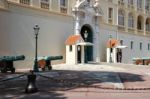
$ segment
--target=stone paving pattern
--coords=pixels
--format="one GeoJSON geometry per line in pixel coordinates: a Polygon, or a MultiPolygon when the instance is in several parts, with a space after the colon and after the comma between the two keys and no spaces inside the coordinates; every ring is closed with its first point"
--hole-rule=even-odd
{"type": "Polygon", "coordinates": [[[149,99],[150,95],[150,89],[148,90],[143,89],[146,88],[150,88],[150,67],[148,66],[139,66],[123,64],[110,64],[102,63],[100,64],[91,64],[69,65],[63,64],[55,65],[53,66],[53,70],[44,72],[37,73],[37,79],[36,83],[39,90],[39,92],[32,94],[26,94],[24,93],[26,84],[27,84],[27,78],[26,76],[29,70],[30,69],[24,68],[26,69],[17,68],[17,72],[14,74],[8,73],[4,74],[0,73],[0,99],[13,99],[11,98],[18,99],[24,99],[28,98],[31,99],[35,98],[40,99],[75,99],[80,98],[85,99],[83,98],[90,99],[101,99],[97,96],[110,99],[114,97],[114,99],[120,98],[118,97],[122,98],[122,96],[126,96],[127,98],[127,94],[132,95],[130,96],[134,98],[137,97],[137,99],[149,99]],[[9,81],[1,81],[8,78],[18,77],[17,76],[24,74],[25,72],[25,76],[20,77],[9,81]],[[121,90],[122,89],[131,89],[129,90],[121,90]],[[117,95],[113,96],[113,93],[117,95]],[[145,97],[146,98],[141,98],[141,97],[145,97]],[[109,96],[110,93],[110,98],[109,96]]]}

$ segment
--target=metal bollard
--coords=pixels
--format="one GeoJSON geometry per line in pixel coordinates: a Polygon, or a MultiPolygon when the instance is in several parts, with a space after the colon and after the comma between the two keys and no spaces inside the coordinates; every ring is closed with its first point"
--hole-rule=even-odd
{"type": "Polygon", "coordinates": [[[25,93],[34,93],[38,91],[37,87],[36,86],[36,75],[32,72],[34,71],[29,71],[32,73],[27,76],[28,80],[28,81],[27,85],[25,89],[25,93]]]}

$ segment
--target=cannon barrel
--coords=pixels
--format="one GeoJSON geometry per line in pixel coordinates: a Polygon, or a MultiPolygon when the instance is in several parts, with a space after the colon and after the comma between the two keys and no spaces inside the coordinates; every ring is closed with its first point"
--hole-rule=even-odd
{"type": "Polygon", "coordinates": [[[25,58],[25,56],[24,55],[20,55],[18,56],[4,56],[0,57],[0,61],[13,61],[24,60],[25,58]]]}
{"type": "Polygon", "coordinates": [[[44,60],[48,61],[52,60],[56,60],[63,59],[63,56],[49,56],[44,60]]]}

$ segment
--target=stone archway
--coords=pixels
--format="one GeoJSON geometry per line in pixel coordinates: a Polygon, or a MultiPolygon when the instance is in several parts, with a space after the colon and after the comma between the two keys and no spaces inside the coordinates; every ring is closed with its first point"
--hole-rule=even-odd
{"type": "MultiPolygon", "coordinates": [[[[84,41],[87,42],[93,43],[93,31],[91,26],[87,24],[86,24],[82,26],[81,31],[80,33],[84,41]],[[85,33],[86,31],[88,34],[87,38],[86,39],[84,35],[85,33]]],[[[84,49],[85,53],[86,56],[84,57],[87,58],[87,62],[88,61],[93,61],[93,46],[86,46],[86,47],[85,51],[84,49]]],[[[86,60],[86,59],[85,59],[85,60],[86,60]]]]}

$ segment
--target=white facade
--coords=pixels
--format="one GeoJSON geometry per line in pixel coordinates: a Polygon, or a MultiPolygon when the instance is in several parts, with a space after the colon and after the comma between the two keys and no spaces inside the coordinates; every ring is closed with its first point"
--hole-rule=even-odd
{"type": "Polygon", "coordinates": [[[76,49],[77,51],[77,46],[76,45],[72,45],[71,44],[72,47],[72,51],[69,51],[69,46],[71,45],[68,45],[66,45],[66,64],[77,64],[77,57],[76,59],[77,55],[76,51],[77,53],[76,49]]]}
{"type": "MultiPolygon", "coordinates": [[[[40,26],[40,30],[38,42],[38,52],[39,56],[48,56],[63,55],[64,59],[60,62],[65,62],[66,52],[65,41],[70,35],[77,34],[81,34],[82,26],[89,26],[93,34],[92,39],[92,43],[94,44],[93,49],[93,61],[106,61],[106,42],[108,41],[110,34],[114,38],[119,40],[123,40],[123,44],[129,47],[123,50],[122,54],[122,62],[127,63],[132,63],[132,57],[143,57],[150,56],[150,50],[148,49],[148,45],[150,42],[150,38],[149,24],[148,20],[150,16],[149,11],[145,9],[145,3],[142,3],[142,7],[141,10],[136,10],[138,9],[137,5],[137,0],[132,0],[134,1],[133,8],[128,6],[128,0],[125,0],[123,3],[118,0],[91,0],[93,4],[92,5],[96,6],[96,4],[99,4],[98,8],[102,11],[102,17],[95,16],[91,10],[94,8],[89,7],[89,9],[82,9],[87,13],[78,13],[79,17],[75,17],[74,10],[72,13],[72,6],[75,6],[77,3],[73,0],[67,0],[67,6],[59,8],[59,0],[50,0],[49,5],[50,3],[48,10],[42,9],[40,7],[40,0],[30,0],[32,1],[30,6],[20,4],[19,2],[20,0],[2,0],[0,3],[0,47],[0,55],[18,55],[23,54],[26,56],[26,60],[29,64],[29,65],[33,64],[33,60],[35,52],[35,44],[34,33],[33,28],[36,23],[40,26]],[[135,20],[142,19],[141,30],[137,25],[138,21],[134,21],[134,26],[131,28],[128,27],[128,13],[133,12],[135,20]],[[124,26],[118,25],[118,10],[122,8],[125,16],[124,26]],[[112,17],[108,18],[109,14],[109,8],[113,8],[112,17]],[[133,47],[131,50],[131,41],[133,41],[133,47]],[[140,43],[142,43],[142,49],[140,49],[140,43]],[[64,13],[59,13],[59,11],[66,12],[64,13]],[[5,1],[10,1],[6,3],[5,1]]],[[[86,0],[77,0],[79,3],[86,0]]],[[[141,1],[145,2],[145,0],[141,1]]],[[[83,6],[85,3],[83,2],[83,6]]]]}

